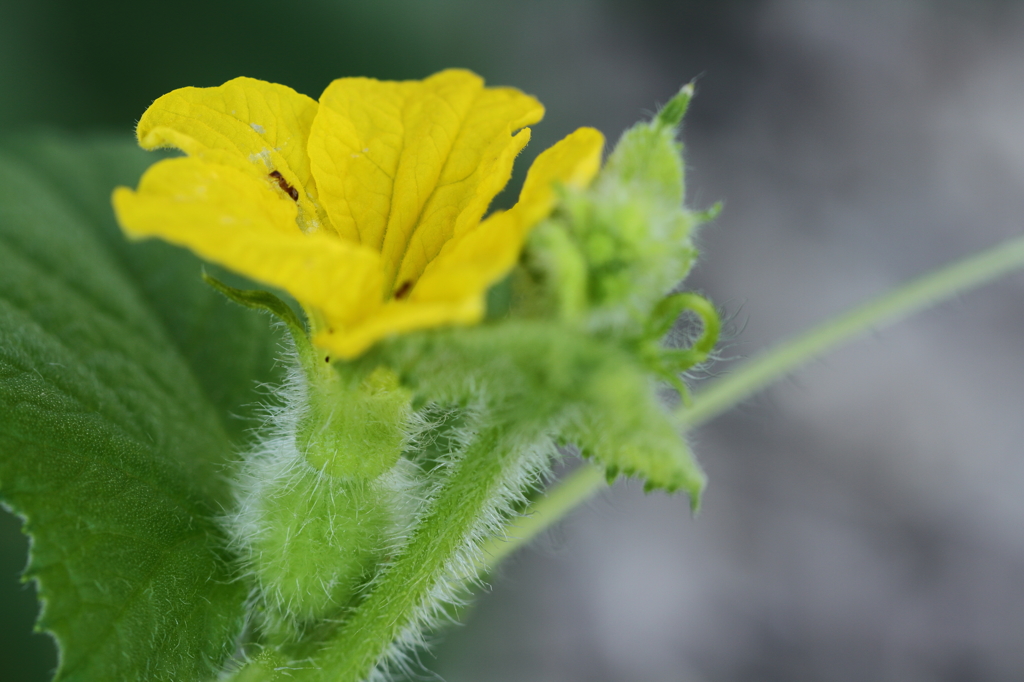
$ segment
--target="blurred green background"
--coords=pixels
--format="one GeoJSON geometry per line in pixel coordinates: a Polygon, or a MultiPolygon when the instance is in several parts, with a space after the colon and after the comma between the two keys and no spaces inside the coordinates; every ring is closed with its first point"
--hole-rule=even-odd
{"type": "MultiPolygon", "coordinates": [[[[449,66],[473,69],[494,84],[513,84],[540,97],[548,106],[548,122],[535,131],[541,143],[556,139],[575,126],[634,120],[642,108],[654,108],[653,91],[662,102],[687,80],[712,68],[720,76],[706,84],[702,109],[709,113],[717,95],[742,84],[735,78],[743,66],[733,64],[744,53],[740,15],[756,7],[757,2],[674,2],[670,0],[624,1],[381,0],[372,2],[319,0],[288,3],[270,1],[181,0],[173,3],[39,1],[31,3],[4,0],[0,5],[0,123],[6,130],[43,125],[78,131],[129,130],[147,105],[163,93],[185,85],[214,86],[240,74],[286,84],[315,98],[331,79],[347,75],[364,75],[388,79],[419,78],[449,66]],[[652,70],[627,98],[607,86],[609,77],[618,77],[636,39],[643,40],[653,59],[674,65],[672,76],[652,70]]],[[[720,101],[716,115],[729,110],[720,101]]]]}
{"type": "MultiPolygon", "coordinates": [[[[0,128],[6,136],[46,129],[131,135],[135,120],[156,97],[179,86],[214,86],[240,74],[285,83],[314,98],[336,77],[419,78],[452,65],[472,69],[494,84],[513,85],[539,97],[548,112],[518,166],[520,174],[534,154],[579,125],[597,126],[612,139],[696,76],[699,91],[685,125],[690,201],[699,207],[724,199],[726,212],[701,237],[705,258],[692,281],[746,328],[732,339],[724,355],[741,357],[914,274],[1021,232],[1024,198],[1024,12],[1016,2],[765,0],[473,0],[78,2],[71,0],[0,1],[0,128]]],[[[424,664],[452,681],[805,680],[1024,680],[1024,508],[1019,491],[1024,482],[1024,358],[1024,279],[1016,277],[835,356],[695,435],[696,448],[712,479],[703,517],[691,523],[682,500],[641,496],[636,487],[619,485],[534,548],[514,558],[462,628],[454,628],[424,664]]],[[[28,634],[37,608],[31,588],[17,583],[27,549],[15,518],[0,513],[0,680],[45,680],[56,659],[47,637],[28,634]]]]}

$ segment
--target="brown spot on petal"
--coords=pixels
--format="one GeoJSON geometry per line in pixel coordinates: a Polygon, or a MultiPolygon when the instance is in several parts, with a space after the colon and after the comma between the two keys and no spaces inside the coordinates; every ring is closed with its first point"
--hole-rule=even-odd
{"type": "Polygon", "coordinates": [[[402,300],[408,296],[413,286],[413,282],[409,280],[402,283],[395,291],[392,297],[397,300],[402,300]]]}

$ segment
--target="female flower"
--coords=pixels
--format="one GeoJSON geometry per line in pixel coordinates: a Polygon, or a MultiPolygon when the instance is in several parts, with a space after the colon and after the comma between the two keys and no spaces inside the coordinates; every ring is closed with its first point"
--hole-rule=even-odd
{"type": "Polygon", "coordinates": [[[529,172],[516,206],[483,218],[492,199],[508,183],[514,158],[529,140],[529,125],[540,120],[544,108],[533,98],[511,88],[485,88],[481,78],[464,70],[446,70],[421,81],[390,82],[348,77],[331,82],[317,102],[282,85],[241,77],[214,88],[183,88],[159,98],[143,115],[136,132],[143,148],[177,147],[188,156],[160,161],[144,174],[136,191],[118,187],[112,199],[123,230],[132,237],[160,237],[265,284],[286,290],[305,307],[314,343],[335,357],[352,358],[388,335],[443,325],[475,323],[483,316],[486,290],[514,266],[529,229],[551,212],[555,199],[553,183],[585,187],[599,170],[603,136],[592,128],[581,128],[538,156],[529,172]]]}

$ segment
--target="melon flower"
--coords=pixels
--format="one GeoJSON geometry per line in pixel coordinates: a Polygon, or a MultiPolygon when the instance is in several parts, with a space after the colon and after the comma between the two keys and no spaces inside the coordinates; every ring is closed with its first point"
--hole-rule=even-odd
{"type": "Polygon", "coordinates": [[[147,149],[175,147],[187,155],[157,162],[142,176],[137,190],[116,188],[112,201],[122,229],[133,238],[158,237],[190,249],[202,258],[291,294],[305,309],[313,342],[332,358],[352,358],[389,335],[445,325],[476,323],[484,316],[486,290],[514,266],[530,228],[550,213],[556,201],[555,183],[585,187],[599,171],[603,137],[597,130],[582,127],[539,155],[530,169],[515,207],[483,218],[492,199],[509,181],[514,159],[530,138],[528,125],[540,121],[544,111],[539,101],[513,88],[488,88],[475,73],[448,69],[420,81],[387,82],[364,78],[341,78],[329,84],[318,102],[285,86],[241,77],[214,88],[181,88],[159,98],[143,115],[136,130],[140,145],[147,149]]]}

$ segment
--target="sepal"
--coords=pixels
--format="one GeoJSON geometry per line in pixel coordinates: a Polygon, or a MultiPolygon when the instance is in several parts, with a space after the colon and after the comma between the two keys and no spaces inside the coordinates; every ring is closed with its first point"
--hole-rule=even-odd
{"type": "Polygon", "coordinates": [[[313,352],[305,326],[293,309],[284,301],[272,293],[262,290],[243,290],[228,285],[209,274],[204,270],[201,275],[204,282],[232,301],[247,308],[268,312],[277,318],[286,326],[296,346],[297,351],[305,363],[311,361],[313,352]]]}
{"type": "Polygon", "coordinates": [[[655,120],[660,126],[674,128],[678,127],[681,123],[684,117],[694,93],[695,85],[695,80],[683,86],[677,94],[665,105],[661,109],[658,113],[655,120]]]}

